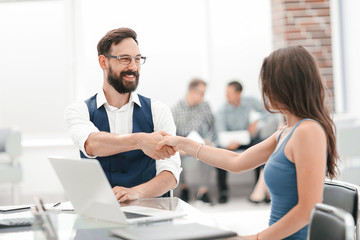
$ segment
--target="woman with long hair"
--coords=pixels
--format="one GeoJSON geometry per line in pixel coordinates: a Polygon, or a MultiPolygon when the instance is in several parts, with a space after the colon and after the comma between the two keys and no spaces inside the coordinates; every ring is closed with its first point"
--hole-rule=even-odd
{"type": "Polygon", "coordinates": [[[265,181],[270,193],[272,202],[269,227],[256,234],[243,237],[247,239],[267,239],[271,240],[280,239],[306,239],[310,213],[315,204],[322,202],[323,187],[325,175],[332,178],[336,175],[337,162],[338,158],[335,139],[335,128],[325,98],[325,88],[315,61],[309,52],[302,46],[294,46],[276,50],[264,59],[260,74],[260,82],[264,105],[269,112],[280,112],[285,116],[286,124],[269,138],[239,154],[235,152],[204,145],[186,138],[177,136],[168,136],[157,145],[159,149],[165,145],[172,146],[176,151],[181,150],[208,164],[233,172],[238,173],[252,169],[265,163],[264,175],[265,181]]]}

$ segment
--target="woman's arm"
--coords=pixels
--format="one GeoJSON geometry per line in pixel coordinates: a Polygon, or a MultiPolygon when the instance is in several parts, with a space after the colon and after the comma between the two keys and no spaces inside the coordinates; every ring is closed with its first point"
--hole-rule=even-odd
{"type": "Polygon", "coordinates": [[[227,150],[204,145],[190,139],[178,136],[166,136],[164,140],[160,141],[157,147],[159,149],[165,145],[173,146],[176,151],[182,150],[186,153],[195,157],[204,162],[213,166],[237,173],[252,169],[266,162],[269,157],[273,151],[276,145],[276,137],[279,133],[277,132],[271,136],[267,139],[260,143],[248,149],[244,152],[240,154],[227,150]]]}
{"type": "Polygon", "coordinates": [[[312,121],[305,121],[297,127],[287,144],[284,151],[289,160],[295,163],[297,179],[298,198],[299,196],[298,204],[285,215],[277,222],[260,233],[259,239],[282,239],[293,234],[306,225],[309,221],[311,211],[315,204],[322,201],[323,186],[324,180],[326,161],[326,137],[324,131],[320,125],[312,121]]]}

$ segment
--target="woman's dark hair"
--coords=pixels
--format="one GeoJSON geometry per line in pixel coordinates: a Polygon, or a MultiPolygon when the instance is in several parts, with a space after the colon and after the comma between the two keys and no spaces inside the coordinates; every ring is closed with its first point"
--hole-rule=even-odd
{"type": "Polygon", "coordinates": [[[129,28],[119,28],[110,31],[106,33],[104,37],[102,37],[97,46],[98,56],[106,54],[109,54],[111,49],[112,44],[116,45],[121,41],[126,38],[133,38],[138,45],[137,39],[137,35],[135,31],[129,28]]]}
{"type": "Polygon", "coordinates": [[[320,75],[316,62],[310,53],[303,46],[292,46],[286,48],[278,49],[265,58],[263,62],[260,74],[260,83],[262,90],[262,95],[265,108],[271,112],[271,106],[280,111],[284,110],[302,118],[310,118],[315,120],[321,124],[325,132],[327,140],[327,175],[331,178],[335,177],[337,172],[337,166],[338,154],[336,149],[335,126],[330,116],[329,106],[325,102],[325,87],[320,75]]]}

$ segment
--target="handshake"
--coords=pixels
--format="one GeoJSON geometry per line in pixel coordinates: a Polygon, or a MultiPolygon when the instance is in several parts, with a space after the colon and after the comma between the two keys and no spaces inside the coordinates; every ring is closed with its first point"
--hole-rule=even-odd
{"type": "Polygon", "coordinates": [[[163,131],[157,131],[159,132],[147,133],[141,133],[141,137],[139,137],[139,141],[138,143],[141,150],[147,155],[152,158],[156,160],[162,160],[170,157],[174,155],[179,149],[177,146],[179,138],[182,138],[180,137],[172,136],[167,133],[163,131]]]}

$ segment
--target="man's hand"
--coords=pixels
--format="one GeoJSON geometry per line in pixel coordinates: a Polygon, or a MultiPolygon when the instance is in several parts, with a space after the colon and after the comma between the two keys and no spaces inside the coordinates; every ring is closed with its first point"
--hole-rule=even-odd
{"type": "Polygon", "coordinates": [[[129,188],[117,186],[116,185],[113,189],[115,196],[119,202],[123,202],[129,200],[135,200],[141,198],[141,193],[139,192],[134,188],[129,188]]]}
{"type": "Polygon", "coordinates": [[[140,139],[139,142],[141,150],[147,155],[156,160],[168,158],[175,154],[176,152],[171,146],[165,145],[158,149],[156,149],[157,144],[162,140],[163,140],[164,136],[170,135],[163,131],[158,131],[160,132],[155,132],[148,134],[143,134],[140,139]]]}
{"type": "Polygon", "coordinates": [[[238,148],[242,145],[240,143],[236,142],[231,142],[226,148],[226,149],[234,151],[233,150],[239,149],[238,148]]]}
{"type": "Polygon", "coordinates": [[[254,137],[256,134],[258,129],[257,128],[258,121],[255,121],[253,122],[249,125],[247,129],[250,134],[251,137],[254,137]]]}

